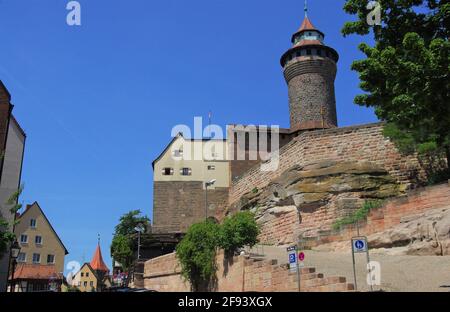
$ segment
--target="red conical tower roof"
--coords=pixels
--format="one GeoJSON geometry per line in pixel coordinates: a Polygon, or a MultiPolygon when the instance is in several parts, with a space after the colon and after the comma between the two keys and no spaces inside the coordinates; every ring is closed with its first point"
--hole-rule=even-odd
{"type": "Polygon", "coordinates": [[[100,250],[100,245],[97,245],[93,258],[90,263],[90,266],[95,270],[106,272],[109,272],[109,270],[104,261],[102,257],[101,248],[100,250]]]}
{"type": "Polygon", "coordinates": [[[305,16],[305,17],[298,31],[299,32],[307,30],[317,30],[312,23],[308,17],[309,16],[305,16]]]}

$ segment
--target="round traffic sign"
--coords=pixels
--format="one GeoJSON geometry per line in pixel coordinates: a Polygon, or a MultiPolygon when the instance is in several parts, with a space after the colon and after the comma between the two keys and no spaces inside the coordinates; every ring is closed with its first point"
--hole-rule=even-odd
{"type": "Polygon", "coordinates": [[[305,259],[305,254],[302,252],[300,252],[298,256],[299,260],[300,261],[304,261],[305,259]]]}

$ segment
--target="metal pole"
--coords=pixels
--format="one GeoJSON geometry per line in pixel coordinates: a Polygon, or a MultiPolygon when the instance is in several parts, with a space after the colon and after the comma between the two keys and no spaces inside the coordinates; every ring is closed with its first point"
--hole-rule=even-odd
{"type": "Polygon", "coordinates": [[[367,253],[366,251],[367,257],[367,261],[368,271],[370,279],[370,288],[373,293],[373,290],[372,277],[371,272],[370,259],[368,245],[367,247],[367,253]]]}
{"type": "Polygon", "coordinates": [[[15,284],[14,277],[15,269],[17,262],[15,258],[12,263],[12,267],[11,284],[11,292],[15,292],[15,284]]]}
{"type": "Polygon", "coordinates": [[[141,238],[141,233],[142,232],[138,231],[138,252],[137,259],[139,263],[140,258],[140,254],[141,238]]]}
{"type": "Polygon", "coordinates": [[[297,252],[296,250],[296,254],[297,260],[296,258],[297,267],[298,283],[298,291],[301,292],[301,276],[299,264],[297,252]]]}
{"type": "Polygon", "coordinates": [[[354,251],[353,240],[352,241],[352,253],[353,267],[354,281],[355,291],[357,291],[357,283],[356,272],[355,255],[354,251]]]}

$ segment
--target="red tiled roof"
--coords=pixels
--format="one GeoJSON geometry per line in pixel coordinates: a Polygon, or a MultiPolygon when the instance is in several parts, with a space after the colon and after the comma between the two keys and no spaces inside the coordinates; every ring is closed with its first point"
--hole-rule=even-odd
{"type": "Polygon", "coordinates": [[[95,270],[106,272],[109,272],[109,270],[104,261],[102,257],[101,248],[100,250],[100,245],[97,245],[96,252],[95,250],[94,256],[90,263],[90,266],[95,270]]]}
{"type": "Polygon", "coordinates": [[[295,46],[299,46],[314,45],[323,45],[323,43],[321,41],[317,40],[301,40],[300,42],[295,45],[295,46]]]}
{"type": "MultiPolygon", "coordinates": [[[[16,266],[16,269],[14,275],[14,279],[25,279],[46,280],[53,279],[53,278],[57,279],[61,279],[62,277],[61,273],[57,272],[54,265],[49,265],[27,264],[21,264],[21,263],[16,266]]],[[[11,280],[11,275],[10,278],[11,280]]]]}
{"type": "Polygon", "coordinates": [[[311,22],[308,17],[305,17],[305,18],[302,23],[298,31],[299,32],[306,30],[317,30],[311,22]]]}

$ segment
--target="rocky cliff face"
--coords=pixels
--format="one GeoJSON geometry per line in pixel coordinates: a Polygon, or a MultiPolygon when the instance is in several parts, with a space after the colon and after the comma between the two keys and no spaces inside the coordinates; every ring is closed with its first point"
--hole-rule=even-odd
{"type": "Polygon", "coordinates": [[[246,194],[233,206],[231,210],[251,210],[255,212],[262,231],[261,238],[262,242],[281,245],[296,242],[299,237],[313,237],[330,230],[333,223],[339,218],[350,214],[359,209],[366,199],[384,199],[398,195],[405,191],[405,187],[401,185],[380,166],[374,163],[355,161],[344,162],[326,161],[318,161],[301,167],[297,166],[288,170],[262,190],[255,189],[246,194]]]}

